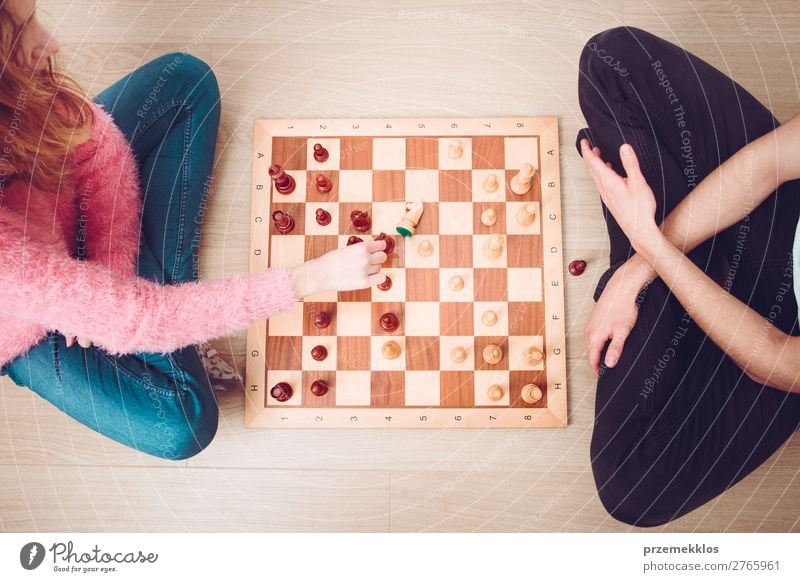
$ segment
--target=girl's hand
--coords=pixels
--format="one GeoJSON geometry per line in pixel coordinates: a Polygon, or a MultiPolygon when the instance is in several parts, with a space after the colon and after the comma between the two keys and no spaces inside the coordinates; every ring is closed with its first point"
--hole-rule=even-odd
{"type": "Polygon", "coordinates": [[[299,265],[291,270],[294,283],[295,294],[298,299],[326,290],[346,291],[364,289],[383,282],[387,276],[380,273],[381,265],[388,258],[384,250],[387,242],[378,240],[359,243],[331,251],[322,256],[299,265]]]}
{"type": "Polygon", "coordinates": [[[81,347],[85,348],[89,348],[92,344],[92,343],[89,339],[82,336],[75,336],[67,333],[66,338],[66,347],[70,347],[74,344],[76,340],[81,347]]]}
{"type": "Polygon", "coordinates": [[[640,252],[645,248],[652,248],[652,243],[660,238],[660,231],[655,221],[656,204],[654,195],[641,171],[636,154],[630,144],[623,144],[620,148],[620,155],[627,178],[618,175],[609,164],[602,160],[599,148],[591,148],[587,139],[582,139],[581,146],[583,159],[596,184],[602,200],[624,232],[636,251],[640,252]]]}

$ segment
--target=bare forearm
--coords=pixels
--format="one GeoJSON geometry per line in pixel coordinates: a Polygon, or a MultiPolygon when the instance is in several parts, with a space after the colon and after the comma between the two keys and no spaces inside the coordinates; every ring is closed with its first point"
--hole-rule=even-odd
{"type": "MultiPolygon", "coordinates": [[[[686,254],[712,236],[736,223],[753,211],[779,186],[781,177],[777,163],[776,149],[781,141],[787,141],[789,129],[781,133],[774,131],[767,134],[745,146],[713,171],[690,193],[682,200],[664,220],[660,226],[663,235],[682,253],[686,254]]],[[[635,270],[641,274],[641,283],[645,284],[656,277],[656,271],[646,268],[646,261],[634,255],[631,260],[640,267],[635,270]]]]}
{"type": "MultiPolygon", "coordinates": [[[[793,392],[800,391],[798,374],[800,366],[796,365],[795,354],[796,348],[790,337],[775,327],[771,319],[765,318],[732,295],[726,292],[662,236],[659,242],[650,243],[641,256],[650,264],[702,330],[743,369],[749,377],[774,387],[793,392]]],[[[780,302],[775,302],[774,311],[781,311],[780,302]]]]}

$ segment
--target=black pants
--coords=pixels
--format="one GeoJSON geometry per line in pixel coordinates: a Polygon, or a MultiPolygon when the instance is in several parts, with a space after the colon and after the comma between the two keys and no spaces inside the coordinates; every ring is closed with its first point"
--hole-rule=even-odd
{"type": "MultiPolygon", "coordinates": [[[[639,295],[639,317],[616,367],[602,368],[597,388],[594,432],[591,445],[591,463],[601,501],[613,518],[643,527],[666,523],[704,504],[739,481],[766,460],[800,426],[800,396],[756,384],[694,323],[661,279],[657,279],[639,295]]],[[[622,27],[607,30],[591,38],[580,57],[579,102],[589,127],[578,134],[601,148],[603,156],[622,175],[618,147],[625,142],[632,144],[657,199],[658,223],[709,173],[747,143],[774,129],[779,123],[751,94],[715,68],[671,43],[639,29],[622,27]]],[[[690,252],[691,260],[732,293],[785,333],[797,335],[797,306],[792,287],[791,249],[800,211],[800,181],[785,183],[744,219],[690,252]]],[[[611,215],[604,209],[610,240],[611,268],[602,277],[594,296],[597,301],[613,271],[632,253],[630,243],[611,215]]],[[[755,187],[744,176],[742,189],[755,187]]]]}

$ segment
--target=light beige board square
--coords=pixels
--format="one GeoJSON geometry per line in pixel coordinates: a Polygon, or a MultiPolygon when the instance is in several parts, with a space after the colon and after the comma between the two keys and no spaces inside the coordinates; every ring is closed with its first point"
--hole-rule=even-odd
{"type": "Polygon", "coordinates": [[[405,200],[419,200],[423,202],[437,202],[439,199],[439,175],[437,170],[407,170],[405,173],[405,200]]]}
{"type": "Polygon", "coordinates": [[[372,207],[372,216],[373,232],[377,233],[384,232],[398,240],[401,236],[395,228],[404,214],[405,202],[373,202],[372,207]]]}
{"type": "Polygon", "coordinates": [[[369,406],[371,403],[371,371],[337,371],[335,383],[335,397],[337,406],[369,406]]]}
{"type": "Polygon", "coordinates": [[[337,334],[340,336],[367,336],[371,335],[371,303],[367,302],[339,302],[337,306],[337,334]]]}
{"type": "Polygon", "coordinates": [[[440,406],[440,373],[437,371],[409,371],[405,373],[405,406],[440,406]]]}
{"type": "Polygon", "coordinates": [[[504,170],[493,170],[474,170],[471,172],[472,186],[472,200],[476,202],[504,202],[506,199],[505,174],[504,170]],[[498,179],[498,188],[494,193],[490,193],[485,190],[483,185],[487,177],[493,173],[498,179]]]}
{"type": "Polygon", "coordinates": [[[510,376],[509,371],[503,370],[475,370],[474,386],[475,406],[509,406],[510,402],[509,386],[510,384],[510,376]],[[488,396],[488,389],[495,384],[501,386],[504,391],[503,397],[497,401],[490,400],[488,396]]]}
{"type": "Polygon", "coordinates": [[[459,138],[463,152],[461,157],[454,159],[449,156],[449,148],[452,143],[454,138],[439,138],[439,169],[456,169],[467,170],[472,168],[472,143],[471,138],[459,138]]]}
{"type": "Polygon", "coordinates": [[[303,302],[297,302],[290,310],[284,313],[272,316],[268,321],[269,336],[303,336],[303,302]]]}
{"type": "Polygon", "coordinates": [[[294,267],[304,262],[304,245],[305,237],[302,235],[277,235],[271,237],[271,267],[294,267]]]}
{"type": "Polygon", "coordinates": [[[508,301],[533,301],[538,302],[542,301],[542,272],[541,268],[510,268],[507,270],[508,282],[508,301]]]}
{"type": "Polygon", "coordinates": [[[504,302],[474,302],[474,314],[473,318],[474,324],[474,334],[477,336],[507,336],[509,327],[508,323],[508,305],[504,302]],[[482,317],[485,312],[490,310],[494,311],[497,316],[497,322],[492,326],[485,325],[482,321],[482,317]]]}
{"type": "Polygon", "coordinates": [[[439,272],[440,279],[439,290],[439,297],[441,302],[471,302],[474,298],[474,277],[472,269],[468,268],[442,268],[439,272]],[[464,285],[463,289],[456,291],[450,288],[450,279],[455,276],[458,276],[462,278],[464,285]]]}
{"type": "Polygon", "coordinates": [[[315,138],[307,140],[307,153],[306,164],[308,169],[312,171],[331,170],[338,170],[340,166],[340,140],[337,138],[315,138]],[[313,156],[313,145],[319,143],[328,150],[329,156],[327,160],[322,163],[317,162],[313,156]]]}
{"type": "Polygon", "coordinates": [[[267,373],[266,389],[268,406],[299,406],[302,402],[302,371],[298,370],[287,371],[273,370],[269,370],[267,373]],[[280,382],[285,382],[289,383],[293,390],[292,397],[285,402],[280,402],[273,398],[270,393],[272,387],[280,382]]]}
{"type": "Polygon", "coordinates": [[[405,332],[407,336],[440,336],[440,311],[438,302],[407,302],[405,305],[405,332]]]}
{"type": "Polygon", "coordinates": [[[473,204],[470,202],[441,202],[439,205],[439,234],[463,234],[471,232],[473,223],[473,204]]]}
{"type": "Polygon", "coordinates": [[[401,371],[405,369],[406,360],[405,353],[405,337],[401,336],[373,336],[371,339],[371,371],[401,371]],[[382,354],[382,347],[388,341],[394,341],[398,343],[402,351],[400,356],[393,360],[385,358],[382,354]]]}
{"type": "Polygon", "coordinates": [[[331,371],[336,370],[337,362],[337,336],[304,336],[302,339],[302,366],[303,370],[323,371],[331,371]],[[322,345],[327,349],[328,355],[326,359],[322,361],[316,361],[311,355],[312,348],[318,345],[322,345]]]}
{"type": "Polygon", "coordinates": [[[316,202],[305,204],[305,235],[338,235],[339,215],[339,204],[332,202],[316,202]],[[331,214],[331,221],[328,225],[322,226],[317,223],[316,218],[316,211],[321,208],[327,211],[331,214]]]}
{"type": "Polygon", "coordinates": [[[535,169],[538,169],[538,138],[532,137],[520,137],[518,138],[506,137],[504,146],[505,152],[505,169],[519,170],[523,164],[528,163],[532,165],[535,169]]]}
{"type": "Polygon", "coordinates": [[[304,202],[306,199],[306,172],[302,170],[286,170],[285,173],[292,176],[295,180],[296,184],[295,190],[289,194],[280,194],[274,187],[274,181],[270,178],[273,202],[281,203],[304,202]]]}
{"type": "Polygon", "coordinates": [[[473,336],[440,336],[440,369],[443,371],[473,371],[475,367],[474,340],[473,336]],[[467,357],[464,362],[460,363],[452,361],[451,356],[451,351],[458,346],[464,348],[467,353],[467,357]]]}
{"type": "Polygon", "coordinates": [[[503,249],[501,255],[496,258],[490,258],[485,255],[483,251],[483,244],[489,239],[491,235],[485,235],[475,234],[473,237],[473,268],[505,268],[507,265],[507,240],[505,236],[500,235],[503,242],[503,249]]]}
{"type": "Polygon", "coordinates": [[[509,234],[516,234],[541,235],[541,207],[538,201],[532,202],[507,202],[506,209],[506,232],[509,234]],[[517,215],[520,209],[527,204],[531,204],[535,206],[536,217],[530,225],[524,226],[519,223],[517,219],[517,215]]]}
{"type": "Polygon", "coordinates": [[[372,202],[372,197],[373,178],[371,170],[341,170],[339,173],[339,202],[372,202]]]}
{"type": "Polygon", "coordinates": [[[424,235],[418,234],[411,237],[406,240],[405,249],[406,254],[405,259],[405,266],[408,268],[439,268],[439,239],[438,235],[424,235]],[[418,249],[421,242],[427,240],[433,244],[433,251],[430,256],[424,257],[420,255],[418,249]]]}
{"type": "Polygon", "coordinates": [[[383,268],[381,272],[389,276],[392,280],[392,287],[387,291],[383,291],[377,288],[373,288],[372,295],[373,302],[405,302],[406,296],[406,273],[405,269],[399,268],[383,268]]]}
{"type": "Polygon", "coordinates": [[[530,347],[534,346],[544,353],[543,340],[543,336],[509,336],[509,370],[544,370],[544,359],[535,366],[528,365],[523,359],[523,351],[530,347]]]}
{"type": "Polygon", "coordinates": [[[372,166],[373,170],[404,170],[406,167],[406,143],[404,138],[373,138],[373,159],[372,166]]]}

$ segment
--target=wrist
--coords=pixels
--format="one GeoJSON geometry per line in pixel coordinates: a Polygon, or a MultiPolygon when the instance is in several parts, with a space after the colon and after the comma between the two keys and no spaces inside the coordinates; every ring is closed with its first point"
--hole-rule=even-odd
{"type": "Polygon", "coordinates": [[[311,268],[312,261],[308,261],[289,269],[290,272],[295,298],[299,300],[304,298],[317,292],[315,285],[317,278],[313,276],[313,268],[311,268]]]}
{"type": "Polygon", "coordinates": [[[651,282],[657,277],[657,273],[646,259],[638,253],[634,253],[621,268],[625,269],[626,278],[629,278],[637,284],[637,292],[642,288],[651,282]]]}

